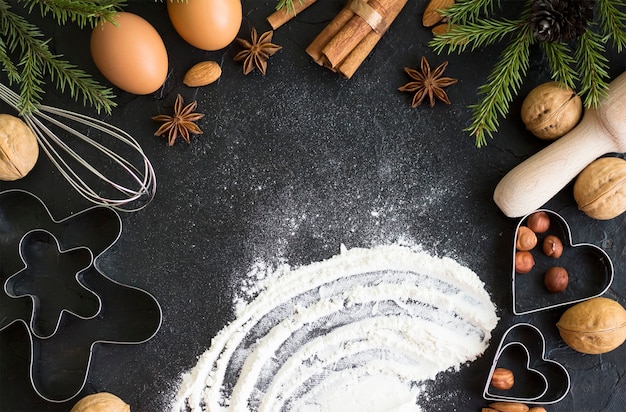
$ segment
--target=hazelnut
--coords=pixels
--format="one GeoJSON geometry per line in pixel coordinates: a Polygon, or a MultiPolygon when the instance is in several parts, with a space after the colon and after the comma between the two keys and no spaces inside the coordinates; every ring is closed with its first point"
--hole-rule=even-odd
{"type": "Polygon", "coordinates": [[[25,122],[17,117],[7,114],[0,114],[0,180],[13,181],[22,178],[27,175],[37,162],[39,152],[39,148],[37,140],[34,134],[25,122]]]}
{"type": "Polygon", "coordinates": [[[512,388],[514,384],[514,375],[512,371],[508,369],[504,368],[496,368],[493,373],[491,379],[491,385],[495,388],[501,390],[507,390],[512,388]]]}
{"type": "Polygon", "coordinates": [[[568,273],[566,269],[562,267],[551,267],[545,274],[544,283],[548,291],[552,293],[559,293],[563,291],[567,288],[568,284],[568,273]]]}
{"type": "Polygon", "coordinates": [[[573,129],[582,117],[582,101],[579,95],[572,89],[557,82],[551,81],[542,84],[536,87],[527,95],[522,104],[521,113],[522,120],[529,131],[539,138],[547,140],[553,140],[558,138],[573,129]]]}
{"type": "Polygon", "coordinates": [[[543,251],[546,256],[550,257],[557,258],[561,257],[563,250],[563,245],[560,239],[556,236],[552,235],[547,235],[543,242],[543,251]]]}
{"type": "Polygon", "coordinates": [[[517,251],[515,254],[515,271],[518,273],[523,274],[527,273],[531,271],[535,264],[534,258],[532,254],[528,251],[517,251]]]}
{"type": "Polygon", "coordinates": [[[549,229],[550,225],[550,218],[546,212],[540,211],[541,212],[536,212],[530,215],[527,220],[527,226],[535,233],[544,233],[549,229]]]}
{"type": "Polygon", "coordinates": [[[532,249],[536,246],[538,240],[536,235],[531,229],[526,226],[520,226],[517,231],[516,240],[516,249],[520,251],[528,251],[532,249]]]}

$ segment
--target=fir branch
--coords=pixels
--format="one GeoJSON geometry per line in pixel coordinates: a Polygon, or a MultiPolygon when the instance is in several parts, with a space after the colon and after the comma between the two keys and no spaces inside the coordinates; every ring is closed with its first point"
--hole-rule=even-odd
{"type": "Polygon", "coordinates": [[[125,4],[125,0],[106,0],[102,1],[84,0],[18,0],[24,4],[29,13],[38,5],[43,18],[50,13],[56,20],[59,25],[64,25],[69,21],[77,24],[81,29],[89,23],[92,28],[102,19],[113,22],[115,16],[125,4]]]}
{"type": "Polygon", "coordinates": [[[555,42],[541,42],[541,47],[545,54],[552,74],[552,79],[567,86],[572,89],[576,89],[575,83],[579,80],[577,72],[571,67],[576,63],[567,44],[555,42]]]}
{"type": "Polygon", "coordinates": [[[22,59],[17,65],[22,67],[20,74],[20,103],[22,106],[20,109],[20,114],[28,110],[32,110],[36,107],[34,102],[40,101],[44,92],[42,86],[44,84],[43,75],[40,65],[39,57],[29,49],[22,55],[22,59]]]}
{"type": "MultiPolygon", "coordinates": [[[[275,8],[277,10],[286,9],[287,13],[291,11],[295,17],[296,13],[296,9],[294,4],[294,0],[278,0],[278,2],[275,8]]],[[[297,0],[301,5],[302,1],[303,0],[297,0]]]]}
{"type": "Polygon", "coordinates": [[[492,19],[479,19],[475,21],[457,25],[452,24],[447,32],[438,34],[429,42],[429,46],[438,54],[445,50],[449,54],[457,51],[460,53],[466,50],[468,46],[471,46],[470,50],[472,51],[480,47],[490,45],[503,39],[503,37],[516,31],[526,23],[522,20],[492,19]]]}
{"type": "Polygon", "coordinates": [[[19,72],[17,68],[14,64],[10,57],[9,57],[7,49],[4,41],[0,37],[0,64],[2,64],[3,70],[6,73],[8,78],[11,83],[19,81],[20,75],[19,77],[19,72]]]}
{"type": "Polygon", "coordinates": [[[70,92],[70,96],[76,100],[82,96],[82,101],[92,103],[99,113],[102,109],[109,114],[115,105],[111,89],[101,86],[87,74],[51,52],[48,47],[47,41],[42,40],[43,35],[37,27],[27,21],[21,16],[12,12],[4,0],[0,0],[0,34],[5,40],[8,50],[8,55],[20,48],[20,61],[17,66],[21,71],[18,78],[8,76],[10,81],[14,81],[20,84],[20,98],[18,110],[22,113],[31,112],[41,103],[43,93],[44,75],[49,74],[60,90],[64,92],[66,85],[70,92]]]}
{"type": "Polygon", "coordinates": [[[99,114],[102,109],[109,114],[111,110],[115,105],[112,101],[115,97],[111,89],[102,86],[89,75],[68,62],[59,58],[61,56],[55,56],[55,58],[45,60],[44,63],[46,70],[55,82],[57,87],[61,92],[65,91],[66,85],[69,90],[70,96],[76,100],[81,96],[84,106],[88,102],[90,105],[95,107],[99,114]]]}
{"type": "Polygon", "coordinates": [[[464,24],[476,20],[481,14],[493,12],[494,4],[500,5],[500,0],[461,0],[456,2],[448,8],[441,10],[442,15],[449,18],[450,24],[464,24]]]}
{"type": "Polygon", "coordinates": [[[599,27],[605,39],[610,39],[614,42],[617,52],[620,53],[626,48],[626,13],[620,10],[615,3],[617,3],[621,8],[625,8],[626,4],[621,0],[597,0],[599,20],[599,27]]]}
{"type": "Polygon", "coordinates": [[[595,108],[599,107],[602,99],[608,93],[608,61],[604,54],[605,49],[602,37],[589,28],[584,32],[579,38],[575,53],[575,58],[578,64],[578,72],[582,74],[580,94],[584,95],[583,103],[585,107],[591,107],[595,108]]]}
{"type": "Polygon", "coordinates": [[[493,69],[488,76],[486,83],[479,87],[478,94],[483,96],[478,103],[470,106],[473,112],[473,120],[471,125],[465,129],[475,136],[477,148],[486,145],[486,135],[492,138],[493,133],[497,131],[499,125],[498,116],[504,117],[508,114],[509,106],[514,97],[518,93],[529,66],[529,57],[530,47],[534,42],[532,31],[527,24],[521,28],[503,51],[493,69]]]}

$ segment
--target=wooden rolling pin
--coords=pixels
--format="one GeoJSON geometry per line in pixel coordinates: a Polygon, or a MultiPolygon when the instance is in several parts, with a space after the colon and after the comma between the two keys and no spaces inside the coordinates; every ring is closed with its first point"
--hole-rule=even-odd
{"type": "Polygon", "coordinates": [[[514,168],[496,186],[493,197],[495,202],[504,214],[509,217],[520,217],[530,213],[542,206],[561,190],[589,164],[602,155],[613,152],[626,152],[626,71],[610,83],[608,94],[599,108],[586,110],[580,123],[571,131],[514,168]]]}

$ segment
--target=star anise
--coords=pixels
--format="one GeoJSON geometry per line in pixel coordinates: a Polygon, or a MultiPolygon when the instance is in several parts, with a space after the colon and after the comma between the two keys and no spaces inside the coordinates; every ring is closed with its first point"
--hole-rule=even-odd
{"type": "Polygon", "coordinates": [[[259,37],[255,28],[253,27],[251,31],[251,42],[241,38],[236,38],[237,41],[244,49],[239,52],[234,56],[234,60],[238,62],[243,61],[243,69],[244,75],[248,74],[256,68],[264,75],[266,74],[267,66],[267,59],[281,49],[282,47],[275,44],[271,43],[273,31],[268,31],[264,33],[259,37]]]}
{"type": "Polygon", "coordinates": [[[203,134],[202,130],[194,122],[204,117],[204,114],[192,112],[197,108],[197,102],[195,101],[187,105],[183,108],[183,97],[178,93],[174,106],[174,112],[172,116],[165,114],[153,116],[152,119],[164,123],[154,134],[156,136],[161,136],[168,133],[168,146],[172,146],[179,135],[184,140],[190,144],[190,134],[203,134]]]}
{"type": "Polygon", "coordinates": [[[451,85],[457,83],[457,79],[442,76],[448,64],[447,60],[432,71],[428,62],[425,57],[422,57],[420,71],[407,67],[404,68],[405,72],[411,77],[412,81],[398,88],[399,91],[415,93],[412,102],[411,107],[416,107],[420,105],[427,95],[430,101],[430,107],[434,107],[436,98],[450,105],[449,99],[443,88],[451,85]]]}

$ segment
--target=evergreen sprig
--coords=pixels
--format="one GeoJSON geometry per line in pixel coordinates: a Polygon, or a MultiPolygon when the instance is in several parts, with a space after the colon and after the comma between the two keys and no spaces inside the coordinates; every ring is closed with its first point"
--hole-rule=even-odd
{"type": "Polygon", "coordinates": [[[597,0],[598,12],[600,29],[604,36],[613,41],[618,52],[619,53],[626,48],[626,25],[626,13],[619,9],[618,6],[624,7],[624,2],[608,0],[597,0]]]}
{"type": "Polygon", "coordinates": [[[478,88],[478,95],[483,96],[478,104],[469,105],[473,112],[473,120],[470,126],[466,130],[476,137],[476,146],[481,147],[486,145],[486,136],[492,137],[499,127],[498,116],[503,117],[507,116],[510,104],[520,89],[529,66],[529,60],[530,46],[535,42],[529,26],[524,26],[504,49],[490,74],[488,75],[487,82],[478,88]]]}
{"type": "Polygon", "coordinates": [[[68,21],[77,24],[81,29],[89,24],[92,28],[101,18],[114,23],[113,17],[121,8],[124,4],[125,0],[107,0],[106,2],[87,0],[21,0],[26,10],[31,13],[34,8],[38,7],[42,16],[46,16],[50,13],[56,20],[58,25],[65,25],[68,21]]]}
{"type": "Polygon", "coordinates": [[[479,18],[481,15],[494,13],[494,2],[499,8],[500,4],[500,0],[473,0],[471,1],[461,1],[457,2],[452,6],[443,11],[445,16],[449,18],[450,20],[459,24],[465,24],[473,21],[479,18]]]}
{"type": "MultiPolygon", "coordinates": [[[[296,14],[296,10],[294,2],[294,0],[278,0],[278,2],[275,8],[277,10],[285,9],[287,13],[291,11],[295,16],[296,14]]],[[[302,0],[298,0],[299,3],[302,3],[302,0]]]]}
{"type": "Polygon", "coordinates": [[[575,60],[572,56],[572,52],[570,48],[567,44],[554,42],[542,42],[541,47],[547,58],[550,70],[552,74],[552,79],[574,90],[579,79],[578,73],[574,69],[575,60]]]}
{"type": "MultiPolygon", "coordinates": [[[[47,75],[62,93],[68,88],[70,96],[76,100],[82,97],[83,104],[91,104],[99,112],[103,110],[109,114],[115,105],[112,90],[101,85],[88,74],[51,51],[48,46],[49,40],[46,40],[40,29],[20,15],[12,11],[10,7],[4,0],[0,0],[0,59],[10,84],[18,83],[20,99],[18,109],[21,114],[32,112],[42,102],[47,75]]],[[[115,14],[121,6],[121,0],[23,0],[26,9],[30,13],[35,6],[39,5],[42,16],[52,15],[60,25],[70,21],[82,27],[89,23],[92,27],[102,19],[113,21],[115,14]]]]}
{"type": "Polygon", "coordinates": [[[530,48],[538,42],[548,62],[552,79],[577,90],[582,97],[585,107],[598,107],[608,90],[608,63],[606,45],[610,40],[619,53],[626,48],[626,3],[622,0],[596,0],[594,20],[590,22],[582,35],[570,43],[560,42],[540,42],[536,40],[529,23],[530,10],[534,0],[526,0],[519,19],[510,20],[502,17],[489,17],[501,7],[500,0],[459,0],[442,12],[449,20],[449,30],[434,37],[429,44],[436,53],[448,53],[470,51],[509,39],[508,43],[487,78],[487,82],[478,88],[479,103],[470,106],[473,116],[470,126],[466,129],[475,137],[477,147],[485,146],[488,137],[492,138],[499,126],[499,118],[507,115],[510,104],[519,91],[529,66],[530,48]]]}
{"type": "Polygon", "coordinates": [[[505,36],[515,32],[525,23],[522,20],[492,19],[485,18],[468,21],[464,24],[458,24],[450,26],[449,30],[436,36],[430,44],[435,52],[440,53],[445,50],[447,53],[464,52],[469,47],[470,51],[474,51],[475,49],[493,44],[502,40],[505,36]]]}
{"type": "Polygon", "coordinates": [[[584,96],[583,101],[584,106],[597,108],[600,104],[601,99],[607,94],[608,88],[608,60],[604,55],[605,51],[604,42],[602,37],[588,28],[580,37],[575,53],[578,71],[581,75],[581,86],[579,93],[584,96]]]}

